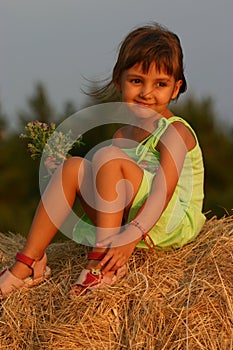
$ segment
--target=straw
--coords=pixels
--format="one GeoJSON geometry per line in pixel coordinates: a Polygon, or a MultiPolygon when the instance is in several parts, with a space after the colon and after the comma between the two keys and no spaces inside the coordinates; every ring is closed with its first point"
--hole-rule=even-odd
{"type": "MultiPolygon", "coordinates": [[[[69,298],[68,293],[73,283],[87,262],[88,247],[81,246],[72,241],[51,244],[47,250],[49,265],[54,273],[51,279],[32,289],[17,291],[1,302],[0,331],[0,349],[15,350],[21,349],[34,350],[52,349],[61,350],[85,349],[132,350],[152,349],[165,350],[218,350],[233,349],[233,234],[233,217],[229,216],[221,219],[215,217],[207,221],[202,231],[195,241],[178,250],[168,251],[157,250],[151,251],[136,249],[129,262],[129,274],[115,285],[111,287],[107,286],[81,297],[69,298]]],[[[0,249],[1,269],[5,266],[9,266],[14,260],[15,253],[22,248],[25,239],[21,235],[9,234],[0,234],[0,249]]]]}

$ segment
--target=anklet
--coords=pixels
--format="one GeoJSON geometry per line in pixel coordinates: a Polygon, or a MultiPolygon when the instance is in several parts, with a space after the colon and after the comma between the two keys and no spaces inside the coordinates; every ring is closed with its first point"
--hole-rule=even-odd
{"type": "Polygon", "coordinates": [[[148,233],[146,231],[139,223],[137,220],[133,220],[129,223],[132,225],[136,227],[141,231],[143,240],[145,244],[146,244],[149,249],[153,249],[155,246],[155,245],[152,239],[148,233]],[[149,239],[149,243],[148,241],[147,239],[149,239]]]}

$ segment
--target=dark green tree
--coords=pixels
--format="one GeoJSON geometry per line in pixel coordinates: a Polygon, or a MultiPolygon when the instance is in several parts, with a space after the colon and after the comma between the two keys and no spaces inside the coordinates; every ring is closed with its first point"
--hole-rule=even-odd
{"type": "Polygon", "coordinates": [[[0,140],[2,140],[6,138],[7,138],[8,134],[8,118],[6,114],[5,114],[3,110],[1,100],[0,103],[0,140]]]}
{"type": "Polygon", "coordinates": [[[24,126],[27,122],[34,120],[38,120],[42,122],[50,122],[55,120],[56,118],[56,113],[54,108],[51,102],[50,101],[48,93],[43,83],[39,82],[35,85],[35,86],[33,94],[27,100],[27,111],[22,110],[18,114],[20,120],[22,125],[24,126]]]}
{"type": "Polygon", "coordinates": [[[82,90],[83,92],[86,96],[86,100],[84,104],[84,108],[85,107],[91,106],[103,103],[115,102],[119,102],[121,99],[120,94],[116,88],[111,84],[104,86],[106,85],[100,85],[103,83],[107,83],[107,80],[99,81],[101,82],[88,80],[86,81],[90,84],[88,85],[87,85],[85,89],[82,90]]]}
{"type": "MultiPolygon", "coordinates": [[[[39,187],[39,160],[32,160],[28,151],[25,142],[19,138],[20,131],[12,133],[6,138],[0,138],[0,173],[0,231],[5,232],[10,231],[15,232],[19,232],[23,234],[27,234],[36,208],[40,198],[39,187]]],[[[37,120],[44,122],[48,122],[56,120],[57,116],[54,108],[48,97],[47,91],[45,87],[42,83],[38,83],[35,87],[35,89],[31,96],[26,100],[26,108],[18,113],[22,130],[28,121],[37,120]]],[[[64,106],[64,110],[60,115],[61,121],[66,116],[65,113],[74,110],[74,104],[69,101],[64,106]]],[[[0,107],[0,131],[7,127],[7,118],[0,107]]]]}
{"type": "Polygon", "coordinates": [[[0,141],[0,151],[1,155],[0,160],[0,170],[1,174],[0,189],[0,228],[1,232],[5,232],[9,231],[16,232],[27,233],[34,211],[39,200],[38,171],[38,162],[31,159],[18,135],[14,134],[9,136],[7,139],[0,141]]]}

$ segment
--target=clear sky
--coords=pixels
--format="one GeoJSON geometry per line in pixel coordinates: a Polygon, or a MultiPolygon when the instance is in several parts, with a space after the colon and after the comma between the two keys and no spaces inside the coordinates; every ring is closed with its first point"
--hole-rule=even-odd
{"type": "Polygon", "coordinates": [[[37,81],[43,82],[47,88],[52,102],[59,111],[66,100],[73,100],[79,109],[84,99],[81,89],[86,85],[84,77],[92,79],[101,79],[110,75],[115,61],[117,48],[120,42],[133,27],[153,21],[159,22],[178,34],[183,46],[189,91],[197,96],[211,96],[215,102],[215,106],[220,118],[228,121],[233,125],[232,109],[233,101],[233,0],[223,0],[111,0],[0,0],[0,100],[4,111],[10,117],[12,128],[16,125],[16,111],[26,108],[26,98],[32,94],[34,85],[37,81]]]}

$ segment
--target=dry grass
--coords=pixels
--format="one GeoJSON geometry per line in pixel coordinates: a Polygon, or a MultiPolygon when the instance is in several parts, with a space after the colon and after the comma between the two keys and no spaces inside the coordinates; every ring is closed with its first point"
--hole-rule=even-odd
{"type": "MultiPolygon", "coordinates": [[[[45,349],[68,350],[87,349],[130,350],[147,349],[170,350],[189,349],[228,350],[233,349],[233,270],[232,266],[233,256],[233,216],[218,220],[214,218],[208,221],[199,237],[192,243],[179,250],[171,252],[136,250],[131,258],[129,275],[116,285],[95,291],[79,298],[69,299],[67,294],[73,281],[86,263],[87,248],[79,246],[73,242],[57,243],[51,245],[48,249],[49,264],[53,271],[53,277],[47,282],[30,290],[17,292],[1,303],[0,336],[0,348],[10,350],[26,349],[30,350],[45,349]]],[[[22,246],[24,239],[20,236],[0,234],[0,250],[2,265],[8,265],[13,261],[15,253],[22,246]]]]}

